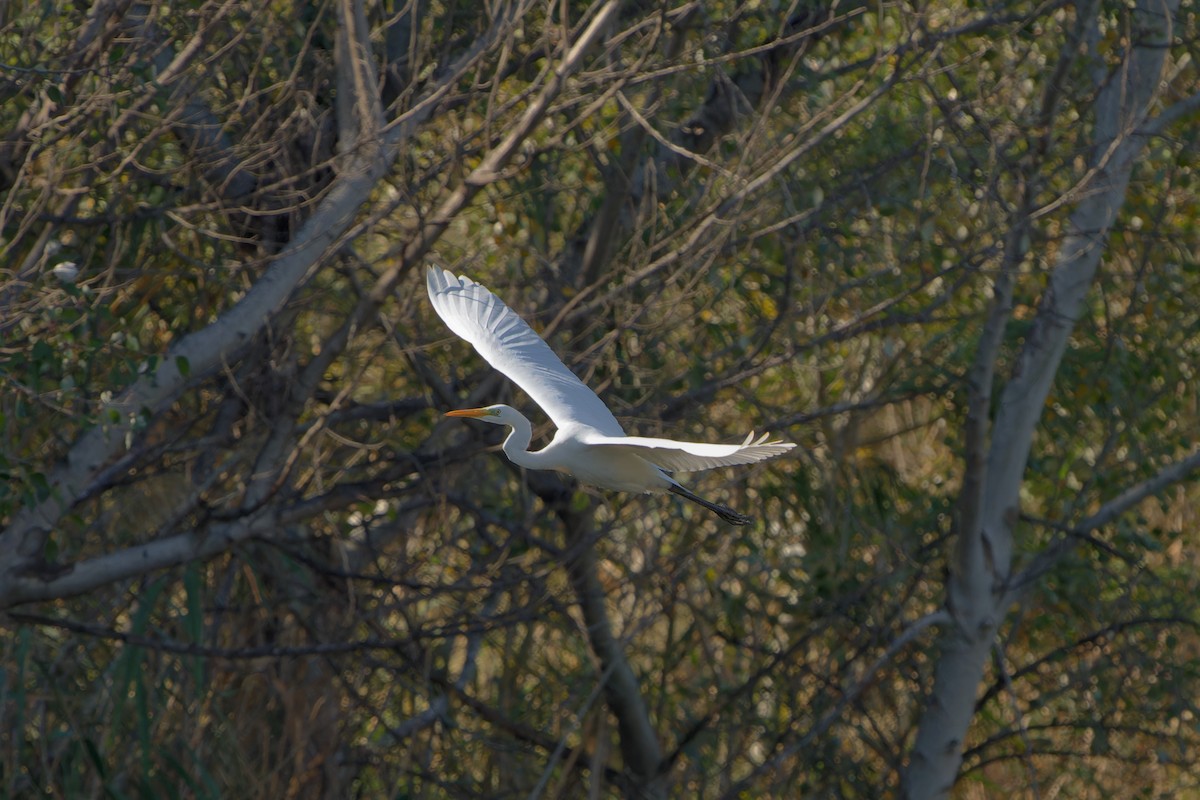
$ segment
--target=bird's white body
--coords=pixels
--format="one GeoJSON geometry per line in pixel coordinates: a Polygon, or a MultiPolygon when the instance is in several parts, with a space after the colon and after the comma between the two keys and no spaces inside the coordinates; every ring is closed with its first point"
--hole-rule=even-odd
{"type": "Polygon", "coordinates": [[[551,469],[569,474],[584,483],[606,489],[630,492],[665,492],[678,483],[661,468],[635,453],[614,447],[588,445],[587,441],[592,432],[587,430],[559,429],[550,443],[540,451],[527,450],[530,439],[526,430],[528,423],[522,415],[507,406],[494,406],[502,411],[497,418],[475,417],[486,421],[513,426],[502,448],[509,459],[520,466],[532,469],[551,469]]]}
{"type": "Polygon", "coordinates": [[[576,457],[571,473],[581,482],[610,490],[647,493],[668,491],[671,487],[680,485],[661,468],[637,455],[608,448],[592,448],[577,440],[568,439],[560,445],[559,453],[567,457],[575,454],[586,455],[586,464],[576,457]]]}
{"type": "Polygon", "coordinates": [[[448,416],[468,417],[512,428],[503,446],[507,458],[522,467],[566,472],[585,483],[608,489],[631,492],[673,492],[702,505],[738,525],[751,520],[725,507],[703,500],[681,486],[668,472],[701,470],[760,461],[784,453],[795,445],[750,436],[740,445],[698,443],[626,435],[604,403],[560,362],[543,340],[493,293],[471,280],[431,266],[427,273],[427,289],[436,312],[456,334],[470,342],[485,360],[516,382],[543,408],[559,428],[551,443],[539,451],[528,451],[532,436],[531,423],[519,412],[505,404],[450,412],[448,416]]]}

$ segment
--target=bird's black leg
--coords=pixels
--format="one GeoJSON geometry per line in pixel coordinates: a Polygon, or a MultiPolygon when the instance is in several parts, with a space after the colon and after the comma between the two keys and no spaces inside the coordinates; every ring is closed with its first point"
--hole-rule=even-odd
{"type": "Polygon", "coordinates": [[[753,518],[741,514],[725,506],[713,503],[700,497],[680,485],[671,485],[669,491],[702,506],[715,513],[724,520],[735,525],[745,525],[753,522],[753,518]]]}

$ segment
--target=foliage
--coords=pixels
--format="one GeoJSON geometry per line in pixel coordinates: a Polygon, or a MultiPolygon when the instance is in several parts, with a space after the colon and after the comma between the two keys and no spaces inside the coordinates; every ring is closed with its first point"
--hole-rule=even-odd
{"type": "MultiPolygon", "coordinates": [[[[54,14],[24,2],[0,11],[0,386],[0,606],[0,796],[584,796],[875,796],[900,790],[939,658],[970,454],[970,378],[1004,274],[1013,274],[1012,304],[994,360],[991,418],[1030,338],[1074,210],[1088,191],[1102,74],[1117,74],[1140,34],[1127,4],[625,4],[556,93],[552,79],[603,3],[76,4],[74,5],[54,14]],[[748,470],[689,476],[688,485],[756,515],[759,525],[737,531],[672,499],[610,495],[509,468],[489,431],[439,417],[449,407],[527,401],[442,327],[423,295],[427,259],[487,283],[536,327],[634,433],[727,441],[764,427],[800,444],[798,457],[748,470]],[[660,751],[658,772],[640,772],[619,678],[627,667],[660,751]],[[494,172],[485,168],[544,95],[547,109],[494,172]],[[80,461],[90,436],[113,439],[100,463],[80,461]],[[253,303],[293,276],[279,303],[253,303]]],[[[1021,483],[1013,574],[1023,580],[998,627],[965,742],[956,793],[1098,797],[1136,787],[1150,798],[1195,791],[1198,738],[1196,487],[1188,469],[1112,519],[1102,515],[1128,491],[1195,457],[1200,335],[1197,193],[1195,7],[1179,9],[1153,116],[1165,123],[1145,144],[1040,418],[1021,483]]]]}

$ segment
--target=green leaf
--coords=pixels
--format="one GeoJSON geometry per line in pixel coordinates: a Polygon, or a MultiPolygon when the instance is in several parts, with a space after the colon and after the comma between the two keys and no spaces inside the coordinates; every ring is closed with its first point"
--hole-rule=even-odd
{"type": "Polygon", "coordinates": [[[30,483],[34,489],[37,502],[43,502],[51,495],[51,487],[45,475],[40,472],[33,472],[30,476],[30,483]]]}
{"type": "Polygon", "coordinates": [[[44,340],[38,340],[33,346],[31,350],[31,357],[34,364],[44,365],[44,362],[50,362],[54,360],[54,349],[44,340]]]}

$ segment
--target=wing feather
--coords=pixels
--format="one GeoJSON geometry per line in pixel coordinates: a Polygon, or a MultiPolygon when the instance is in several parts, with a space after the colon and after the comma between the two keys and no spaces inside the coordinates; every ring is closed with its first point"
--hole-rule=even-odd
{"type": "Polygon", "coordinates": [[[452,331],[470,343],[486,361],[521,387],[559,427],[580,426],[613,437],[623,437],[623,429],[600,398],[566,367],[528,324],[485,287],[465,277],[431,266],[427,271],[427,290],[434,309],[452,331]]]}
{"type": "Polygon", "coordinates": [[[678,472],[694,472],[720,467],[754,463],[780,455],[795,447],[793,443],[779,442],[768,442],[765,434],[756,441],[752,432],[742,444],[719,444],[688,442],[657,438],[629,436],[621,437],[590,435],[585,440],[587,445],[623,450],[637,455],[667,471],[678,472]]]}

